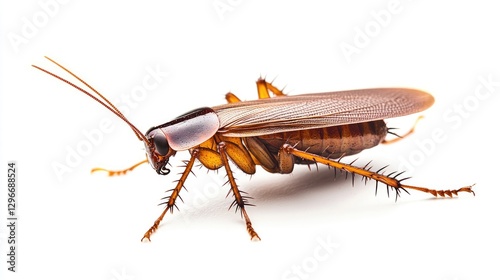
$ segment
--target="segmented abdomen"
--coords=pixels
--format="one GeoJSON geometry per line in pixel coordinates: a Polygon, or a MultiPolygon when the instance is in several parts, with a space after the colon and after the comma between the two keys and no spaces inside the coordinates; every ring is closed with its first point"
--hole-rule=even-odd
{"type": "MultiPolygon", "coordinates": [[[[384,139],[387,133],[387,127],[383,120],[374,121],[322,128],[297,131],[286,132],[260,136],[256,137],[265,145],[270,152],[276,154],[281,146],[286,143],[296,147],[298,149],[326,157],[333,158],[359,153],[363,150],[376,146],[384,139]]],[[[303,163],[299,161],[296,163],[303,163]]]]}

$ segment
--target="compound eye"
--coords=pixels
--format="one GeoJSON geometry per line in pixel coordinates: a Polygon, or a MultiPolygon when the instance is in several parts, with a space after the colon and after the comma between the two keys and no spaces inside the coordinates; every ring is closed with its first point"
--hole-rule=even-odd
{"type": "Polygon", "coordinates": [[[169,149],[168,141],[167,141],[166,137],[162,134],[159,133],[154,136],[153,141],[155,148],[155,150],[159,155],[164,156],[168,153],[169,149]]]}

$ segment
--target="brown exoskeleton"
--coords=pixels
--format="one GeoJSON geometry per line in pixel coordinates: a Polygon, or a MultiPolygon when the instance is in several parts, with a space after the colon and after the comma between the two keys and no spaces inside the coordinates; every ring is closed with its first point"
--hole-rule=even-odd
{"type": "Polygon", "coordinates": [[[257,164],[270,173],[292,173],[295,164],[320,163],[353,174],[361,175],[365,180],[372,179],[396,190],[396,199],[401,191],[409,189],[429,193],[435,196],[452,196],[462,192],[474,193],[471,185],[453,190],[438,190],[402,184],[403,179],[397,179],[398,174],[383,175],[380,170],[372,171],[367,166],[358,167],[335,160],[345,156],[355,154],[384,142],[389,131],[383,119],[413,114],[425,110],[433,104],[434,98],[429,94],[419,90],[403,88],[377,88],[287,96],[271,84],[260,78],[257,82],[259,100],[241,101],[234,95],[229,93],[225,96],[229,104],[196,109],[164,124],[153,127],[143,134],[112,104],[102,95],[78,77],[52,59],[48,59],[88,86],[95,95],[56,75],[37,66],[35,67],[69,84],[95,100],[126,122],[145,146],[147,159],[127,169],[120,171],[111,171],[99,168],[94,170],[106,171],[111,175],[124,173],[133,169],[140,164],[148,162],[159,175],[169,174],[168,162],[177,152],[188,151],[190,158],[177,184],[166,199],[166,207],[141,240],[148,239],[155,232],[167,211],[172,211],[181,190],[195,162],[199,161],[203,166],[211,170],[225,168],[234,198],[232,205],[240,210],[245,220],[247,230],[252,240],[261,240],[254,229],[245,208],[248,199],[238,187],[231,171],[230,161],[247,174],[255,174],[257,164]]]}

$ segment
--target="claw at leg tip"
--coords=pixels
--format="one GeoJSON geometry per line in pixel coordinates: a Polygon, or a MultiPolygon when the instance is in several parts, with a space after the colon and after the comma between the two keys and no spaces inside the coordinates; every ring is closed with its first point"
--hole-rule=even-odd
{"type": "Polygon", "coordinates": [[[251,241],[256,242],[257,242],[261,241],[260,237],[256,235],[257,236],[253,236],[251,239],[251,241]]]}

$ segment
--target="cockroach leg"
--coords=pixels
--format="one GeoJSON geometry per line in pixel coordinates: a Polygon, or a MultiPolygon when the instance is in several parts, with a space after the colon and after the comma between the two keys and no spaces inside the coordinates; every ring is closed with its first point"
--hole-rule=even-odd
{"type": "Polygon", "coordinates": [[[444,197],[446,196],[451,197],[454,195],[458,195],[459,192],[467,192],[476,195],[472,189],[473,185],[453,190],[438,190],[421,187],[406,185],[401,183],[404,179],[396,179],[397,175],[392,177],[347,164],[310,153],[299,150],[288,144],[284,144],[283,147],[284,151],[290,154],[306,160],[312,161],[324,164],[330,167],[333,167],[340,170],[360,175],[366,178],[376,180],[378,182],[385,184],[389,187],[393,188],[396,192],[396,200],[402,190],[407,191],[407,189],[415,190],[431,194],[436,197],[438,196],[444,197]]]}
{"type": "Polygon", "coordinates": [[[121,170],[110,170],[98,167],[92,169],[91,172],[91,173],[99,171],[107,172],[108,174],[108,176],[112,176],[119,175],[117,176],[124,175],[128,172],[131,171],[140,165],[148,162],[147,159],[146,159],[128,168],[121,170]]]}
{"type": "Polygon", "coordinates": [[[198,155],[198,149],[193,149],[190,160],[188,161],[180,179],[178,180],[175,188],[171,190],[170,196],[163,198],[168,200],[161,204],[166,204],[165,208],[161,214],[156,220],[151,228],[146,232],[141,240],[142,241],[146,239],[151,242],[150,236],[158,229],[159,225],[167,212],[169,211],[173,212],[173,208],[176,207],[175,203],[177,198],[180,198],[179,194],[181,190],[184,186],[186,179],[190,173],[196,159],[198,155]]]}
{"type": "MultiPolygon", "coordinates": [[[[267,82],[264,78],[259,78],[256,82],[258,94],[258,99],[262,99],[271,98],[270,93],[272,93],[276,96],[287,96],[283,92],[274,86],[271,82],[267,82]]],[[[228,92],[225,97],[226,101],[229,103],[234,103],[241,102],[241,98],[240,100],[234,93],[228,92]]]]}
{"type": "Polygon", "coordinates": [[[229,103],[234,103],[241,102],[241,100],[234,94],[230,92],[228,92],[225,96],[226,101],[229,103]]]}
{"type": "Polygon", "coordinates": [[[231,188],[231,192],[232,192],[235,199],[231,204],[229,208],[236,206],[236,211],[239,209],[246,222],[246,227],[252,241],[259,241],[261,240],[257,233],[253,228],[249,217],[245,209],[245,205],[252,205],[248,203],[249,196],[242,195],[243,191],[240,191],[236,183],[236,181],[230,167],[226,151],[226,146],[225,142],[219,142],[218,145],[218,150],[221,156],[222,161],[227,173],[229,183],[231,188]]]}
{"type": "Polygon", "coordinates": [[[257,87],[258,95],[259,99],[263,99],[270,98],[270,92],[272,92],[275,96],[279,97],[280,96],[287,96],[282,91],[277,88],[271,83],[262,78],[259,78],[256,83],[257,87]]]}
{"type": "Polygon", "coordinates": [[[414,132],[418,122],[424,118],[424,116],[420,115],[416,120],[415,122],[409,131],[402,135],[399,135],[390,131],[390,127],[388,130],[388,134],[392,134],[393,135],[397,137],[389,140],[385,139],[380,143],[385,144],[391,144],[397,142],[410,135],[414,132]]]}

